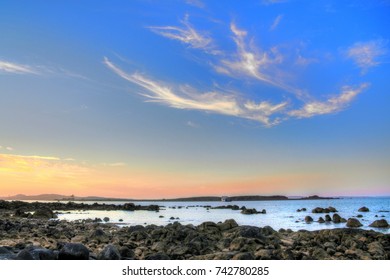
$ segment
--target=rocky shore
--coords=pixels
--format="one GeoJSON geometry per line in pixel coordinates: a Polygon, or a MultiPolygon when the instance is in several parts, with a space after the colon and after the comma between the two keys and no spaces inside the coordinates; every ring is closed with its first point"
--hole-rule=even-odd
{"type": "MultiPolygon", "coordinates": [[[[165,259],[244,259],[271,260],[289,259],[293,260],[330,259],[390,260],[390,234],[351,228],[310,231],[303,230],[295,232],[283,229],[276,231],[269,227],[240,226],[232,219],[219,223],[205,222],[197,226],[180,224],[176,222],[163,226],[156,225],[121,227],[114,224],[97,222],[93,219],[70,222],[55,220],[45,217],[50,211],[51,206],[42,209],[42,215],[19,215],[15,212],[27,213],[26,205],[9,202],[0,202],[0,259],[46,260],[57,259],[123,260],[144,259],[148,260],[165,259]]],[[[129,209],[138,209],[133,204],[129,209]]],[[[30,203],[27,208],[32,207],[30,203]]]]}

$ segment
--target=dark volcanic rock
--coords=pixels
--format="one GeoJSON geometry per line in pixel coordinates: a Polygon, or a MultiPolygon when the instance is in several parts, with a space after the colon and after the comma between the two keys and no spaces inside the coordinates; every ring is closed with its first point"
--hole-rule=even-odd
{"type": "Polygon", "coordinates": [[[332,217],[331,219],[330,215],[326,215],[325,218],[326,223],[327,222],[331,222],[332,221],[332,217]]]}
{"type": "Polygon", "coordinates": [[[68,243],[64,245],[64,246],[60,251],[58,257],[59,260],[88,260],[89,258],[89,250],[83,244],[77,243],[68,243]]]}
{"type": "Polygon", "coordinates": [[[336,214],[334,214],[333,217],[333,219],[332,219],[334,223],[341,223],[341,219],[340,215],[336,214]]]}
{"type": "Polygon", "coordinates": [[[228,219],[230,220],[224,220],[226,221],[222,223],[218,223],[217,225],[221,231],[229,230],[230,229],[234,228],[238,226],[237,222],[233,219],[228,219]]]}
{"type": "Polygon", "coordinates": [[[382,220],[377,220],[372,223],[369,225],[370,227],[381,228],[385,228],[389,227],[389,226],[388,222],[384,219],[380,219],[382,220]]]}
{"type": "Polygon", "coordinates": [[[57,216],[55,215],[51,209],[44,207],[46,208],[40,208],[35,211],[32,216],[33,218],[46,219],[57,218],[57,216]]]}
{"type": "Polygon", "coordinates": [[[361,227],[362,225],[359,220],[358,220],[354,218],[349,218],[347,222],[347,227],[353,228],[357,227],[361,227]]]}
{"type": "Polygon", "coordinates": [[[309,223],[313,222],[313,218],[310,216],[306,216],[305,218],[305,222],[308,223],[309,223]]]}
{"type": "Polygon", "coordinates": [[[319,223],[325,223],[325,221],[321,216],[318,220],[319,223]]]}
{"type": "Polygon", "coordinates": [[[111,245],[108,245],[99,253],[98,258],[100,260],[117,260],[121,259],[121,256],[119,252],[116,247],[110,244],[111,245]]]}
{"type": "Polygon", "coordinates": [[[53,260],[57,259],[58,256],[51,250],[43,248],[38,248],[30,250],[30,252],[34,259],[39,260],[53,260]]]}
{"type": "Polygon", "coordinates": [[[369,208],[366,207],[362,207],[357,211],[362,212],[369,212],[370,211],[369,208]]]}
{"type": "Polygon", "coordinates": [[[25,249],[21,251],[17,254],[15,259],[18,260],[34,260],[34,258],[32,254],[31,254],[29,250],[25,249]]]}
{"type": "Polygon", "coordinates": [[[145,260],[170,260],[170,257],[164,253],[156,253],[154,254],[153,254],[146,256],[145,260]]]}

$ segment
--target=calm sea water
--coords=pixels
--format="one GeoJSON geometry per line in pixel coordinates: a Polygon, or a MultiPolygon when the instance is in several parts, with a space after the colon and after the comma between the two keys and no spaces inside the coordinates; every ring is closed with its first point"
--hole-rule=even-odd
{"type": "MultiPolygon", "coordinates": [[[[340,216],[347,219],[361,214],[364,216],[358,220],[363,224],[363,229],[370,229],[369,224],[378,219],[385,219],[390,223],[390,197],[382,198],[347,198],[332,200],[313,200],[265,201],[244,201],[222,202],[134,202],[135,204],[144,205],[157,204],[163,207],[159,212],[145,211],[72,211],[69,213],[59,215],[59,219],[68,221],[91,218],[110,218],[110,223],[117,223],[124,226],[131,225],[146,225],[150,224],[161,225],[165,225],[177,221],[183,224],[189,224],[198,225],[205,221],[222,222],[228,219],[235,219],[239,225],[251,225],[261,227],[269,225],[276,230],[283,229],[291,229],[295,231],[300,229],[313,230],[337,228],[344,228],[345,224],[326,223],[322,224],[315,222],[307,225],[304,221],[305,216],[310,215],[316,222],[319,217],[323,217],[327,214],[314,214],[310,211],[316,207],[321,207],[325,208],[331,206],[337,209],[340,216]],[[265,208],[268,214],[244,215],[237,211],[226,209],[208,209],[201,206],[211,205],[212,207],[224,205],[233,205],[233,204],[250,208],[255,208],[259,211],[265,208]],[[364,213],[358,212],[358,209],[363,206],[369,207],[370,212],[364,213]],[[297,212],[296,210],[302,208],[307,208],[307,212],[297,212]],[[170,219],[172,216],[175,220],[170,219]]],[[[101,201],[97,203],[116,204],[118,205],[126,203],[121,201],[111,201],[103,202],[101,201]]],[[[373,229],[386,233],[390,233],[390,229],[373,229]]],[[[94,201],[84,203],[92,204],[94,201]]]]}

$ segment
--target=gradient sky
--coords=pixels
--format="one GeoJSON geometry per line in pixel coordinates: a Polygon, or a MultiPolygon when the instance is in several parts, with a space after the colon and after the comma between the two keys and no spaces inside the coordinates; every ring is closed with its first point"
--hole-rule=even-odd
{"type": "Polygon", "coordinates": [[[0,1],[0,195],[55,193],[80,196],[93,195],[114,197],[147,198],[178,197],[198,195],[282,194],[291,195],[390,195],[390,91],[390,1],[320,1],[276,0],[236,1],[174,0],[168,1],[10,1],[0,1]]]}

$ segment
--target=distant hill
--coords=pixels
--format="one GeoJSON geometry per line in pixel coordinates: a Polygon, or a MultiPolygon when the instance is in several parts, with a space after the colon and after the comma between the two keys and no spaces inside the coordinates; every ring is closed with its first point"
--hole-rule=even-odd
{"type": "MultiPolygon", "coordinates": [[[[82,197],[72,196],[68,196],[56,194],[51,194],[29,195],[17,194],[19,195],[4,197],[0,197],[0,199],[7,200],[22,200],[45,201],[51,201],[55,200],[64,201],[74,201],[72,200],[81,201],[221,201],[221,197],[217,196],[211,196],[189,197],[184,198],[162,199],[134,199],[114,198],[110,198],[94,196],[82,197]]],[[[226,197],[231,201],[261,201],[284,200],[309,200],[332,199],[336,198],[314,196],[294,198],[288,198],[287,196],[277,195],[270,196],[250,195],[246,195],[244,196],[234,196],[226,197]]]]}

